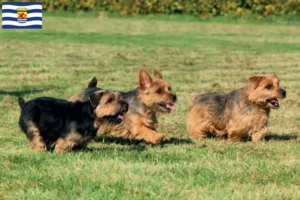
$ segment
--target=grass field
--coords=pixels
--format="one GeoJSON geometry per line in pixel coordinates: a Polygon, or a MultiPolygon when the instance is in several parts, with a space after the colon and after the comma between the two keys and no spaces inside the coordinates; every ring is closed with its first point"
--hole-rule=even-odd
{"type": "Polygon", "coordinates": [[[210,23],[175,21],[131,19],[45,17],[42,30],[28,31],[16,30],[12,31],[0,30],[0,199],[187,199],[300,199],[300,91],[300,26],[210,23]],[[96,76],[101,87],[125,91],[137,87],[138,79],[138,72],[141,67],[148,70],[159,69],[171,84],[179,99],[176,110],[170,114],[159,116],[159,131],[169,138],[162,146],[153,147],[142,143],[138,144],[114,138],[100,136],[90,145],[94,151],[84,152],[75,152],[59,155],[50,152],[36,153],[30,152],[26,138],[20,131],[17,124],[20,112],[16,97],[21,96],[27,100],[41,96],[50,96],[66,99],[86,86],[87,81],[91,76],[96,76]],[[270,121],[270,134],[266,137],[266,141],[258,144],[247,142],[234,144],[214,139],[197,142],[190,140],[187,133],[185,123],[189,100],[192,94],[213,91],[222,91],[227,92],[243,86],[251,75],[264,72],[275,72],[281,79],[281,86],[287,90],[287,98],[281,102],[281,109],[272,111],[270,121]]]}

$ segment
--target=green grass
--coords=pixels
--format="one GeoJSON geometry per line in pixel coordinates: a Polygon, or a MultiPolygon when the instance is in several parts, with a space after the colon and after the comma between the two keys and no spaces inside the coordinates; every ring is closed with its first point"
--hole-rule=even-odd
{"type": "MultiPolygon", "coordinates": [[[[233,50],[238,49],[245,51],[270,52],[300,52],[300,45],[296,45],[291,43],[287,43],[267,42],[263,43],[254,41],[249,45],[249,40],[254,39],[252,35],[244,34],[239,35],[237,34],[230,34],[226,35],[222,34],[195,34],[187,33],[183,39],[181,35],[163,35],[165,34],[157,35],[150,34],[140,35],[129,35],[117,33],[116,34],[108,33],[59,33],[50,31],[48,32],[33,32],[29,34],[26,32],[22,32],[11,35],[11,32],[3,33],[1,40],[11,39],[12,40],[19,40],[29,42],[48,42],[50,41],[80,43],[99,43],[109,45],[135,46],[148,47],[162,46],[166,47],[186,49],[195,50],[199,50],[204,45],[213,48],[220,48],[233,50]]],[[[278,39],[282,38],[282,35],[278,35],[273,37],[278,39]]],[[[203,52],[205,52],[204,48],[203,52]]]]}
{"type": "Polygon", "coordinates": [[[163,19],[131,18],[124,20],[117,17],[109,18],[82,17],[78,18],[49,16],[44,19],[43,30],[0,30],[0,186],[0,199],[300,199],[300,193],[300,141],[299,121],[300,102],[299,98],[300,60],[300,27],[291,25],[232,23],[201,22],[192,20],[163,19]],[[141,67],[148,70],[159,69],[179,97],[176,110],[170,114],[159,116],[159,131],[171,139],[165,145],[153,147],[142,143],[136,144],[101,135],[90,146],[94,151],[76,152],[59,155],[50,152],[42,153],[30,152],[26,138],[17,125],[20,112],[17,102],[17,97],[22,95],[26,100],[41,96],[50,96],[66,99],[86,86],[87,79],[95,75],[101,87],[125,91],[137,87],[138,79],[138,72],[141,67]],[[249,142],[232,144],[221,140],[211,139],[196,142],[190,139],[186,130],[185,121],[190,97],[195,93],[214,91],[222,91],[227,92],[243,86],[251,75],[264,72],[275,72],[281,78],[281,86],[287,89],[287,98],[281,101],[281,109],[272,111],[270,119],[270,133],[262,143],[254,144],[249,142]]]}

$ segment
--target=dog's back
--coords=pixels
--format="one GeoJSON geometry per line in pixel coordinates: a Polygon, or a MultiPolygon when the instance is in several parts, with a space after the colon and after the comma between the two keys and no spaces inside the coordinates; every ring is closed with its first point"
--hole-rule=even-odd
{"type": "Polygon", "coordinates": [[[90,121],[90,127],[82,127],[85,128],[90,129],[93,123],[93,108],[87,103],[78,102],[74,103],[62,99],[58,99],[47,97],[41,97],[32,100],[25,103],[19,100],[21,108],[21,113],[19,121],[19,125],[22,131],[28,135],[28,131],[34,126],[39,130],[41,136],[45,139],[51,141],[55,141],[59,137],[63,136],[63,134],[69,132],[67,131],[72,127],[68,126],[72,121],[79,122],[82,124],[86,124],[85,120],[86,121],[90,121]],[[84,117],[80,116],[84,114],[84,117]]]}
{"type": "Polygon", "coordinates": [[[197,106],[208,109],[212,107],[215,112],[212,114],[218,116],[223,114],[228,100],[230,97],[230,95],[229,94],[214,92],[210,93],[202,94],[196,96],[193,98],[193,102],[189,109],[191,109],[194,107],[192,106],[197,106]]]}

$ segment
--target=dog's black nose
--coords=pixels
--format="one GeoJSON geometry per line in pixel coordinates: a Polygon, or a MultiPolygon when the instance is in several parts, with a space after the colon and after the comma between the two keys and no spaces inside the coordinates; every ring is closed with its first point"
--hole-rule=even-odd
{"type": "Polygon", "coordinates": [[[124,102],[122,103],[123,105],[122,106],[122,110],[124,113],[128,111],[129,106],[128,103],[124,102]]]}
{"type": "Polygon", "coordinates": [[[282,96],[285,97],[286,97],[286,91],[284,89],[280,89],[281,91],[282,96]]]}
{"type": "Polygon", "coordinates": [[[172,94],[171,98],[174,103],[177,99],[177,98],[176,94],[172,94]]]}

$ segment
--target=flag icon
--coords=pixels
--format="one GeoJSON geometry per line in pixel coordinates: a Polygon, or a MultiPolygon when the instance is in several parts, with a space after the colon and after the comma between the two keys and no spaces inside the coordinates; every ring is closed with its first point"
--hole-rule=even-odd
{"type": "Polygon", "coordinates": [[[42,27],[42,2],[2,2],[2,29],[41,29],[42,27]]]}

